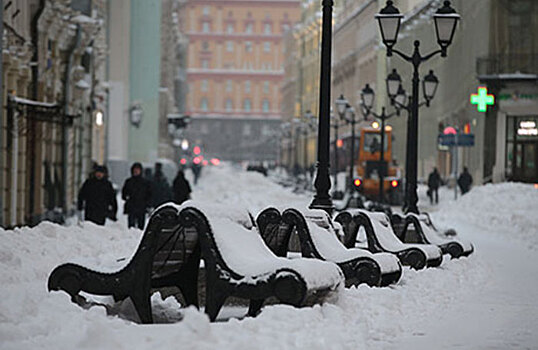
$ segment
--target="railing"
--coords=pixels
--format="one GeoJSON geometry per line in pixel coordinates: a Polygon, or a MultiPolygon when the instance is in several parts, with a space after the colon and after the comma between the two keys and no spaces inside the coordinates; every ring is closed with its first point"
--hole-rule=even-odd
{"type": "Polygon", "coordinates": [[[478,58],[476,64],[476,70],[478,75],[503,74],[515,73],[517,72],[529,74],[538,74],[538,54],[499,54],[497,55],[493,55],[483,58],[478,58]]]}

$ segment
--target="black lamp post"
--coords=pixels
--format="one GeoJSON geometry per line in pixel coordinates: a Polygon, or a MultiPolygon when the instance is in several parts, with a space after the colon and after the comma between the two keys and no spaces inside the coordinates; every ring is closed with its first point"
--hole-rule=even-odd
{"type": "Polygon", "coordinates": [[[350,159],[349,180],[345,188],[351,191],[353,187],[353,180],[354,176],[353,173],[355,161],[355,157],[354,153],[355,147],[355,130],[356,118],[355,120],[356,113],[355,108],[348,103],[347,102],[346,109],[344,115],[344,119],[346,123],[351,125],[351,140],[350,159]]]}
{"type": "MultiPolygon", "coordinates": [[[[406,103],[407,96],[405,91],[402,86],[400,77],[395,68],[392,73],[387,78],[387,89],[391,104],[395,106],[397,110],[398,115],[402,109],[407,111],[409,116],[408,121],[408,133],[413,107],[413,97],[409,96],[409,101],[406,103]],[[398,85],[397,90],[395,87],[397,83],[398,85]]],[[[428,75],[425,76],[423,80],[423,92],[425,101],[418,104],[418,108],[425,106],[429,107],[432,99],[434,98],[439,81],[431,69],[428,75]]],[[[406,184],[410,182],[409,173],[407,169],[412,169],[412,165],[410,165],[414,155],[409,151],[411,142],[408,140],[407,145],[406,160],[406,184]]],[[[413,198],[413,193],[409,193],[409,186],[406,185],[404,208],[409,208],[409,198],[413,198]]],[[[416,192],[414,194],[416,197],[416,192]]]]}
{"type": "Polygon", "coordinates": [[[397,8],[393,6],[393,2],[389,0],[384,8],[376,15],[380,28],[383,42],[387,48],[387,56],[392,56],[393,52],[405,60],[413,65],[412,94],[410,113],[408,120],[407,141],[407,156],[410,161],[406,161],[406,212],[418,213],[417,178],[418,131],[419,87],[419,68],[421,64],[438,54],[442,57],[446,57],[448,47],[452,42],[456,26],[460,17],[450,5],[450,1],[444,1],[444,6],[438,10],[434,16],[436,36],[440,49],[425,56],[420,55],[420,41],[416,40],[414,43],[414,53],[410,56],[392,48],[396,43],[402,17],[397,8]]]}
{"type": "Polygon", "coordinates": [[[318,134],[317,169],[315,183],[316,193],[309,207],[313,209],[321,209],[325,210],[331,214],[334,208],[329,191],[331,186],[329,172],[330,127],[330,104],[331,64],[332,24],[332,14],[333,0],[323,0],[322,3],[323,8],[322,13],[322,31],[321,54],[320,77],[320,95],[318,134]]]}
{"type": "Polygon", "coordinates": [[[397,111],[387,115],[385,111],[385,107],[382,108],[382,114],[377,114],[371,111],[375,95],[374,91],[366,84],[365,88],[361,92],[361,104],[364,108],[360,109],[363,111],[365,119],[367,119],[368,115],[372,115],[376,118],[381,120],[380,139],[380,158],[378,170],[379,182],[379,202],[383,204],[384,196],[384,180],[385,172],[388,167],[385,166],[386,163],[384,154],[385,144],[385,121],[396,115],[399,115],[399,112],[397,111]]]}
{"type": "Polygon", "coordinates": [[[339,168],[338,149],[338,140],[339,142],[338,130],[340,126],[340,121],[344,120],[347,107],[349,104],[345,97],[341,94],[335,102],[336,108],[338,114],[338,118],[333,114],[331,112],[331,117],[332,121],[331,125],[335,130],[335,143],[334,147],[335,157],[334,171],[335,181],[335,192],[338,191],[338,172],[339,168]]]}
{"type": "Polygon", "coordinates": [[[307,110],[304,116],[303,125],[304,138],[303,153],[304,168],[305,180],[309,177],[307,176],[308,172],[308,155],[307,151],[308,143],[308,139],[309,131],[314,129],[313,128],[315,127],[314,122],[314,117],[310,110],[307,110]]]}

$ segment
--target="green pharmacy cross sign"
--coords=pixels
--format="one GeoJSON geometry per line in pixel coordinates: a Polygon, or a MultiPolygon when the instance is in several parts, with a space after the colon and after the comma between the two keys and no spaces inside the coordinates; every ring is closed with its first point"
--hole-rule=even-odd
{"type": "Polygon", "coordinates": [[[494,95],[490,94],[487,93],[487,88],[482,86],[478,88],[478,93],[476,94],[471,94],[471,96],[470,100],[471,104],[477,105],[477,110],[480,112],[486,112],[487,110],[487,106],[490,105],[494,105],[494,101],[495,101],[494,95]]]}

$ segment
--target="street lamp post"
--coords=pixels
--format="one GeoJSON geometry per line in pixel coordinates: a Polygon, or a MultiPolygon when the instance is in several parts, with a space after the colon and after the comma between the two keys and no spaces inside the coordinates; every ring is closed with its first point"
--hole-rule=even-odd
{"type": "Polygon", "coordinates": [[[337,118],[331,113],[331,118],[333,122],[330,126],[333,126],[335,130],[335,144],[334,148],[335,152],[335,163],[334,167],[335,185],[335,192],[338,191],[338,172],[339,168],[338,151],[338,143],[339,139],[338,134],[338,130],[340,126],[340,121],[345,119],[345,115],[347,107],[349,104],[345,97],[341,94],[335,102],[336,108],[339,118],[337,118]]]}
{"type": "Polygon", "coordinates": [[[306,181],[308,177],[308,155],[307,151],[308,143],[308,137],[309,131],[313,129],[316,126],[312,123],[314,122],[314,117],[310,110],[307,110],[304,116],[303,125],[304,138],[303,153],[304,168],[305,180],[306,181]]]}
{"type": "Polygon", "coordinates": [[[332,14],[333,0],[322,0],[322,35],[321,50],[319,110],[318,138],[317,167],[316,178],[314,183],[316,191],[312,202],[309,207],[312,209],[323,209],[331,214],[334,208],[329,191],[331,186],[329,172],[330,126],[330,103],[331,63],[332,27],[332,14]]]}
{"type": "Polygon", "coordinates": [[[346,186],[347,189],[351,191],[353,188],[353,177],[354,179],[353,173],[355,161],[355,157],[354,153],[355,147],[355,130],[356,118],[355,120],[356,113],[355,108],[348,103],[346,105],[346,111],[344,116],[346,123],[351,125],[351,132],[350,159],[349,180],[346,186]]]}
{"type": "MultiPolygon", "coordinates": [[[[397,72],[395,68],[386,80],[387,90],[392,105],[396,107],[398,115],[402,109],[408,112],[408,119],[407,128],[408,136],[411,131],[411,127],[414,97],[410,96],[408,101],[406,104],[406,91],[403,89],[400,75],[397,72]]],[[[425,76],[423,80],[423,93],[425,101],[418,104],[417,109],[424,106],[430,107],[430,101],[434,98],[439,82],[431,69],[428,75],[425,76]]],[[[407,143],[406,162],[406,181],[404,207],[407,211],[409,207],[410,200],[414,195],[416,199],[416,184],[415,187],[415,192],[413,193],[412,188],[406,185],[411,182],[410,173],[407,169],[413,169],[412,160],[415,159],[415,169],[416,167],[416,153],[412,153],[410,150],[411,141],[408,139],[407,143]]],[[[415,173],[415,185],[416,183],[416,171],[415,173]]]]}
{"type": "Polygon", "coordinates": [[[387,56],[392,56],[393,52],[405,60],[413,65],[411,113],[408,122],[407,145],[407,156],[410,158],[406,165],[406,191],[407,195],[406,212],[418,213],[417,178],[418,135],[419,85],[419,67],[424,62],[439,54],[443,57],[447,57],[447,49],[453,39],[457,23],[460,17],[450,5],[450,1],[444,1],[444,6],[434,14],[435,28],[437,39],[440,49],[433,52],[425,56],[420,55],[420,41],[414,41],[414,53],[410,56],[392,48],[396,44],[402,16],[397,8],[393,6],[393,2],[389,0],[384,8],[376,16],[377,21],[378,20],[383,42],[387,49],[387,56]]]}
{"type": "Polygon", "coordinates": [[[373,106],[373,102],[375,94],[367,83],[365,87],[361,92],[361,104],[364,108],[360,109],[363,111],[365,119],[367,119],[368,115],[372,115],[376,118],[381,120],[380,139],[380,158],[378,170],[379,184],[379,202],[383,204],[384,196],[384,180],[385,172],[388,167],[384,167],[385,161],[384,151],[385,145],[385,121],[391,118],[396,115],[400,115],[398,111],[386,115],[386,110],[383,106],[381,114],[377,114],[371,110],[373,106]]]}

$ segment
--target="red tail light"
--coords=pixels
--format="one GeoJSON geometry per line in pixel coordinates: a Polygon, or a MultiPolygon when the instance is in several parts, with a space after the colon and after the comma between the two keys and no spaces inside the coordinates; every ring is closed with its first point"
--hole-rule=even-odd
{"type": "Polygon", "coordinates": [[[359,179],[355,179],[354,181],[354,185],[357,187],[360,187],[362,183],[363,182],[359,179]]]}
{"type": "Polygon", "coordinates": [[[391,186],[394,188],[398,186],[398,184],[399,184],[397,180],[392,180],[391,182],[391,186]]]}

